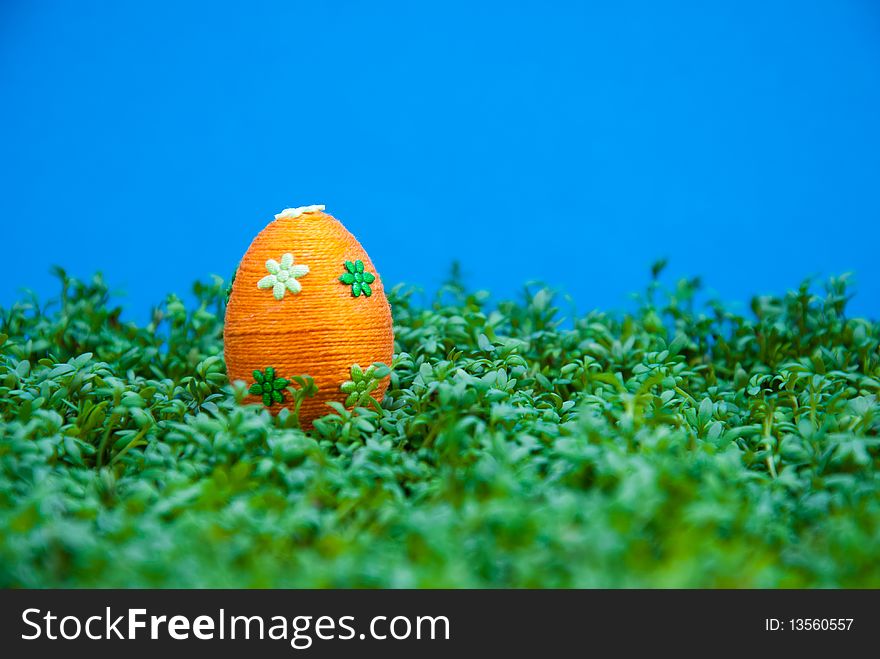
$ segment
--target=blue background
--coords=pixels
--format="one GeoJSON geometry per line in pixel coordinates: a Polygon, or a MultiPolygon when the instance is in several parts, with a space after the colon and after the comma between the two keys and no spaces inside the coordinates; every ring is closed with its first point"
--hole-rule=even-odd
{"type": "Polygon", "coordinates": [[[125,289],[129,316],[141,317],[168,292],[187,293],[192,280],[213,273],[229,276],[254,235],[284,207],[323,202],[364,244],[388,285],[403,281],[435,288],[458,258],[471,285],[510,297],[529,278],[568,289],[581,309],[626,307],[629,292],[643,288],[653,259],[670,257],[669,280],[698,274],[723,300],[745,302],[753,293],[782,292],[807,276],[856,272],[859,292],[852,309],[876,317],[880,309],[880,8],[869,0],[699,2],[459,2],[415,3],[352,2],[142,3],[1,1],[0,6],[0,216],[3,224],[0,305],[10,304],[23,286],[54,295],[49,264],[58,263],[80,277],[101,269],[113,287],[125,289]]]}

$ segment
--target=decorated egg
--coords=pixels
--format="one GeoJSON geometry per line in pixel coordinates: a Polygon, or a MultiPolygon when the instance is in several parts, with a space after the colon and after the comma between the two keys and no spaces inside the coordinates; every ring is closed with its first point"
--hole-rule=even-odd
{"type": "Polygon", "coordinates": [[[303,428],[310,428],[313,420],[332,411],[325,403],[337,401],[348,407],[369,406],[370,398],[381,401],[388,384],[388,377],[371,365],[380,362],[390,366],[393,353],[392,315],[382,282],[366,251],[338,220],[324,212],[324,205],[285,209],[257,235],[241,260],[232,285],[226,311],[224,334],[224,350],[229,381],[243,380],[248,386],[247,402],[261,403],[275,413],[286,407],[294,411],[294,398],[288,389],[294,376],[312,376],[318,392],[304,399],[298,413],[303,428]]]}

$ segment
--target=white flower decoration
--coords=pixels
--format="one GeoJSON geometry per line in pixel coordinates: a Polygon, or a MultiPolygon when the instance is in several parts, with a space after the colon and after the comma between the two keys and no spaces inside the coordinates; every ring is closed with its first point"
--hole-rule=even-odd
{"type": "Polygon", "coordinates": [[[309,206],[305,206],[294,208],[287,208],[274,216],[276,220],[289,218],[294,219],[299,217],[304,214],[320,212],[325,211],[325,205],[311,205],[309,206]]]}
{"type": "Polygon", "coordinates": [[[302,290],[302,286],[297,279],[309,273],[309,267],[305,265],[294,265],[294,258],[291,253],[287,253],[282,256],[280,263],[273,259],[266,260],[266,268],[269,273],[258,282],[258,289],[272,289],[276,300],[282,300],[288,290],[295,295],[302,290]]]}

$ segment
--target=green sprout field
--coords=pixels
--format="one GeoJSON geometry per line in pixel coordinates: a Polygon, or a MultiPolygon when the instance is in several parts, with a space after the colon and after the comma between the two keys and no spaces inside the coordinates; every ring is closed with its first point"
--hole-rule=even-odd
{"type": "Polygon", "coordinates": [[[333,409],[307,434],[292,413],[272,417],[261,405],[239,405],[245,387],[227,383],[222,355],[223,282],[198,283],[194,308],[170,295],[145,326],[122,321],[101,278],[80,282],[59,271],[61,296],[46,305],[26,296],[0,315],[0,587],[880,587],[880,324],[845,316],[846,278],[831,280],[819,296],[807,284],[779,298],[754,298],[749,313],[736,313],[718,304],[694,305],[697,282],[682,281],[669,292],[660,288],[657,269],[631,315],[594,312],[572,319],[564,300],[543,287],[527,289],[520,301],[490,306],[485,293],[466,291],[454,280],[426,307],[402,287],[391,292],[397,344],[391,386],[381,408],[333,409]]]}

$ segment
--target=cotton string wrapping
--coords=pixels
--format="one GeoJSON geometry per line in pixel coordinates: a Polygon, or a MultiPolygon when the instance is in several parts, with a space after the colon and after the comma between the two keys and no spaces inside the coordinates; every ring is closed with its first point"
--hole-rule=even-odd
{"type": "MultiPolygon", "coordinates": [[[[350,380],[352,367],[356,364],[365,369],[376,361],[390,365],[393,353],[393,337],[391,312],[381,279],[364,249],[339,221],[323,211],[323,206],[311,206],[298,209],[286,209],[255,238],[242,259],[236,274],[227,308],[224,332],[224,351],[230,381],[243,380],[255,393],[249,394],[248,402],[265,403],[264,394],[273,387],[265,382],[266,368],[270,369],[274,382],[301,375],[312,376],[319,392],[302,403],[299,419],[306,428],[314,419],[332,411],[325,403],[332,401],[345,402],[348,397],[341,389],[342,384],[350,380]],[[359,260],[372,279],[369,285],[370,294],[355,295],[346,275],[359,260]]],[[[286,406],[293,410],[293,397],[285,391],[282,403],[269,392],[270,409],[276,413],[286,406]]],[[[386,376],[369,395],[380,402],[389,383],[386,376]]]]}

